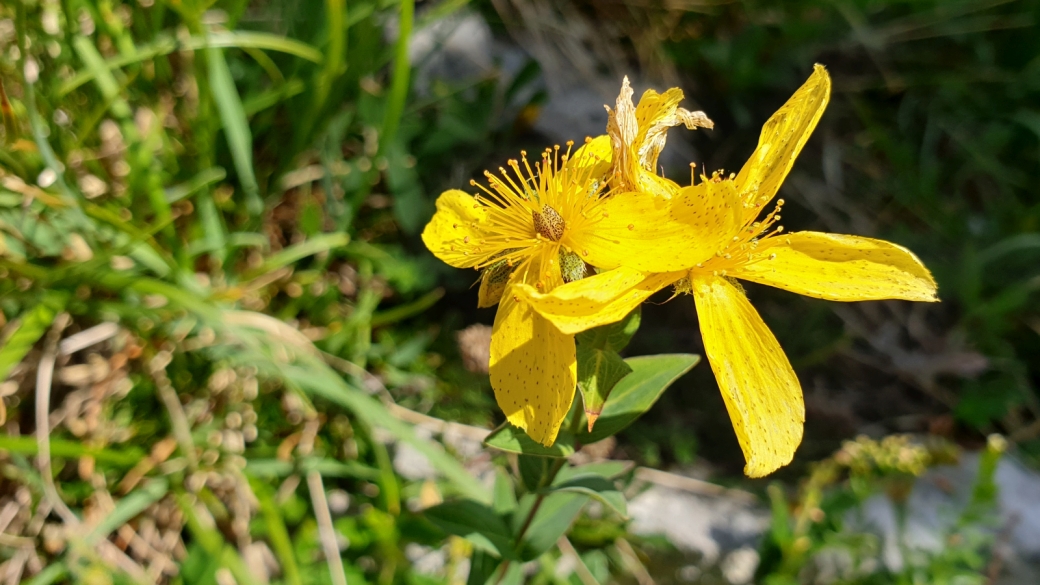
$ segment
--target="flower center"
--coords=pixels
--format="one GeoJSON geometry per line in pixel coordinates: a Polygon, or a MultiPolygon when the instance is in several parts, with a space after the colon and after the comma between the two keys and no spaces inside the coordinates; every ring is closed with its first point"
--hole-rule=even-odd
{"type": "Polygon", "coordinates": [[[553,208],[547,204],[542,207],[541,212],[536,211],[532,211],[534,226],[538,234],[552,241],[557,242],[562,238],[565,227],[565,222],[561,215],[553,208]]]}

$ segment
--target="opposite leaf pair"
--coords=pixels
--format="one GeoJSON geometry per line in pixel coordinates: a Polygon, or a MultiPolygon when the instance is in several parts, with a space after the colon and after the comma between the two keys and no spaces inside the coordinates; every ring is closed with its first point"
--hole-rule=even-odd
{"type": "Polygon", "coordinates": [[[804,410],[800,385],[782,349],[734,279],[745,279],[819,298],[842,301],[889,299],[937,301],[934,279],[913,253],[895,244],[861,237],[807,232],[782,234],[779,211],[783,201],[761,218],[825,110],[830,94],[830,78],[819,64],[810,78],[766,123],[757,148],[739,174],[702,176],[700,182],[683,187],[654,173],[667,126],[685,123],[690,127],[711,125],[705,116],[677,108],[681,91],[647,92],[633,109],[627,80],[608,124],[609,150],[603,137],[590,141],[571,159],[544,158],[538,173],[517,171],[517,181],[490,176],[490,199],[449,191],[438,202],[438,212],[422,236],[435,255],[455,266],[485,268],[499,264],[502,275],[485,270],[481,301],[483,307],[499,299],[483,295],[489,278],[505,284],[496,293],[502,298],[492,338],[491,376],[497,399],[510,421],[547,446],[553,442],[574,395],[575,357],[572,334],[620,320],[649,296],[667,286],[694,296],[707,356],[716,375],[747,462],[745,473],[756,478],[789,463],[801,440],[804,410]],[[559,268],[580,260],[581,274],[565,275],[559,268]]]}

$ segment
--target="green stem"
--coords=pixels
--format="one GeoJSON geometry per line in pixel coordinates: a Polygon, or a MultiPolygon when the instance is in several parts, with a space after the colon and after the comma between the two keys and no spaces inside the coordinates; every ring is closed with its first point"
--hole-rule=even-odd
{"type": "MultiPolygon", "coordinates": [[[[539,492],[516,537],[516,548],[518,552],[525,535],[547,495],[542,488],[549,486],[566,463],[567,458],[558,458],[539,484],[539,492]]],[[[568,423],[568,428],[573,435],[581,428],[583,410],[580,408],[573,408],[568,423]]],[[[500,584],[505,577],[512,560],[506,559],[501,566],[500,573],[496,580],[496,585],[500,584]]]]}

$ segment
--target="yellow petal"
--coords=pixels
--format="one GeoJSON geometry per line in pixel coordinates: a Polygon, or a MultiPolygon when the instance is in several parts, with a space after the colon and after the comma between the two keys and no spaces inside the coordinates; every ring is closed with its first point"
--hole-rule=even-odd
{"type": "Polygon", "coordinates": [[[739,229],[743,208],[732,181],[706,182],[679,190],[672,198],[650,197],[640,192],[619,193],[610,197],[589,212],[591,217],[576,224],[565,236],[562,243],[581,255],[586,262],[602,269],[611,269],[620,266],[643,272],[665,272],[689,269],[707,260],[720,251],[739,229]]]}
{"type": "Polygon", "coordinates": [[[595,181],[603,181],[610,169],[612,157],[612,150],[610,137],[606,135],[601,135],[593,139],[586,139],[586,143],[573,153],[567,164],[575,169],[590,169],[589,176],[595,181]]]}
{"type": "Polygon", "coordinates": [[[519,285],[512,290],[520,300],[529,304],[541,315],[550,321],[563,333],[574,334],[595,327],[619,321],[654,293],[675,281],[685,276],[685,272],[656,273],[646,274],[622,267],[557,287],[547,294],[540,294],[533,286],[519,285]]]}
{"type": "Polygon", "coordinates": [[[475,198],[460,190],[449,190],[441,194],[436,203],[436,212],[422,233],[422,238],[427,247],[436,257],[453,266],[460,268],[474,267],[483,257],[472,253],[475,246],[485,237],[485,233],[479,226],[487,220],[487,208],[477,202],[475,198]]]}
{"type": "Polygon", "coordinates": [[[822,65],[816,64],[812,75],[774,115],[763,125],[758,146],[736,178],[739,191],[745,195],[749,206],[746,215],[747,221],[754,219],[763,207],[774,197],[822,115],[829,100],[831,87],[829,75],[822,65]]]}
{"type": "Polygon", "coordinates": [[[639,129],[639,133],[634,145],[636,147],[640,164],[643,169],[652,173],[656,173],[657,161],[660,153],[665,147],[667,129],[682,124],[691,130],[698,127],[713,128],[713,122],[702,112],[691,112],[677,106],[684,96],[680,88],[672,88],[660,94],[651,89],[644,92],[636,108],[636,117],[639,129]]]}
{"type": "Polygon", "coordinates": [[[741,290],[723,278],[690,275],[705,351],[716,377],[746,461],[745,472],[749,477],[762,477],[789,463],[802,439],[804,416],[804,406],[800,384],[786,356],[773,335],[741,290]]]}
{"type": "Polygon", "coordinates": [[[644,170],[640,170],[638,174],[638,188],[637,190],[651,196],[667,199],[672,197],[681,190],[681,187],[673,181],[667,178],[659,176],[651,172],[644,170]]]}
{"type": "Polygon", "coordinates": [[[517,302],[508,289],[499,306],[492,333],[490,364],[490,377],[497,401],[510,423],[525,430],[530,437],[547,447],[553,444],[574,398],[576,385],[576,356],[573,336],[562,333],[548,321],[540,316],[526,302],[517,302]]]}
{"type": "Polygon", "coordinates": [[[893,299],[920,301],[937,301],[936,284],[929,271],[913,253],[902,247],[886,241],[856,236],[811,232],[798,232],[766,239],[757,247],[755,255],[761,259],[734,271],[732,276],[773,286],[808,296],[835,301],[851,301],[893,299]]]}

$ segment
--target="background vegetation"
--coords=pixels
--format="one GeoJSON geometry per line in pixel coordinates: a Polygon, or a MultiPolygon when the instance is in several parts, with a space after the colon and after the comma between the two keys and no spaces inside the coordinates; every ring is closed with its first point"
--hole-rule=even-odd
{"type": "MultiPolygon", "coordinates": [[[[771,505],[773,524],[761,544],[757,582],[986,583],[994,571],[993,472],[1005,444],[985,436],[1001,432],[1027,461],[1040,454],[1040,312],[1040,204],[1033,181],[1040,154],[1040,4],[1032,0],[800,0],[792,2],[681,2],[397,1],[12,0],[0,6],[0,340],[0,412],[0,578],[12,582],[344,583],[442,583],[480,580],[589,583],[694,580],[722,582],[718,568],[695,574],[674,571],[670,543],[627,534],[623,495],[637,493],[643,468],[692,468],[771,505]],[[700,165],[734,169],[753,148],[760,125],[806,77],[814,62],[826,63],[836,83],[832,103],[784,190],[786,226],[881,236],[916,251],[940,281],[940,306],[876,303],[839,306],[753,286],[748,291],[788,352],[805,387],[809,422],[800,457],[771,484],[741,478],[742,459],[709,369],[697,365],[613,443],[581,451],[570,465],[478,447],[484,433],[502,421],[479,365],[479,328],[457,340],[460,329],[492,320],[491,311],[476,311],[472,274],[447,269],[424,251],[417,237],[441,189],[459,187],[521,148],[551,143],[537,122],[560,98],[565,75],[581,83],[629,74],[655,86],[677,85],[716,122],[715,130],[680,137],[700,165]],[[896,569],[879,562],[879,539],[845,519],[873,494],[903,505],[914,478],[965,448],[982,449],[980,472],[941,554],[915,556],[896,569]],[[483,72],[435,75],[440,43],[410,62],[409,39],[462,14],[479,14],[490,23],[495,43],[521,47],[483,72]],[[564,523],[518,527],[493,518],[537,518],[530,503],[574,479],[570,498],[540,512],[564,523]],[[855,569],[821,578],[819,558],[843,550],[855,569]]],[[[702,353],[691,302],[646,305],[641,327],[624,354],[702,353]]]]}

